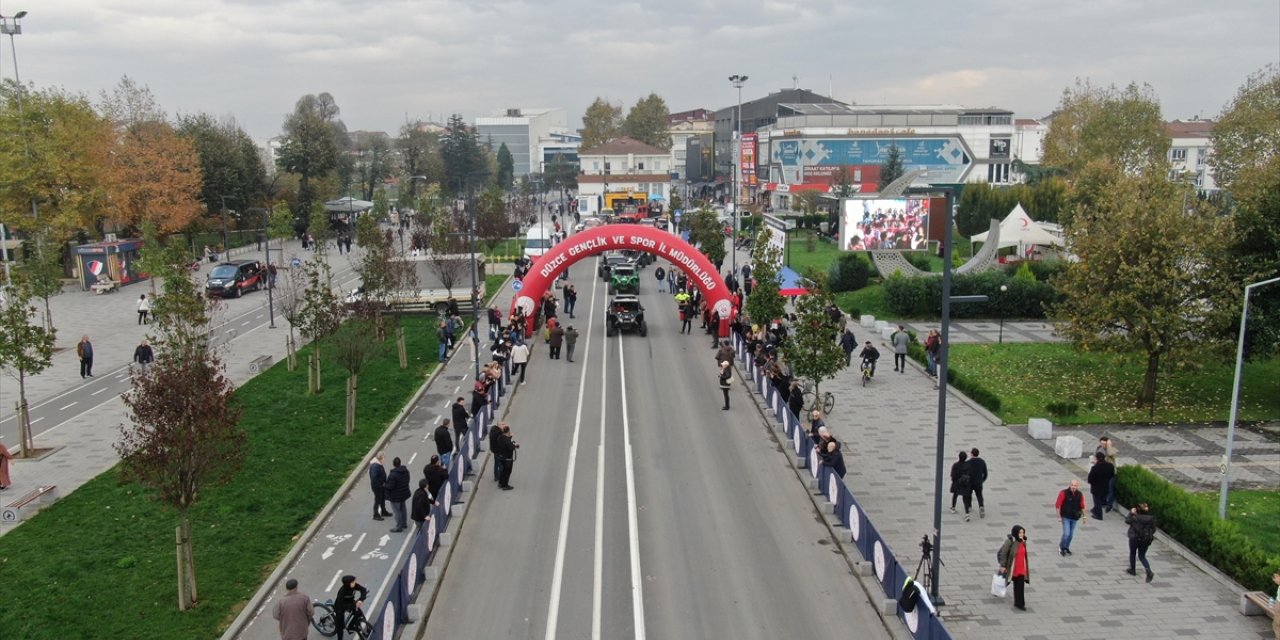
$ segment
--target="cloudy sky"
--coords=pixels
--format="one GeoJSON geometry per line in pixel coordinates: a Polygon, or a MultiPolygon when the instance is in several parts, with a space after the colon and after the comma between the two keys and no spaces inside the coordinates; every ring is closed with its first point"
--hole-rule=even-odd
{"type": "MultiPolygon", "coordinates": [[[[664,97],[672,111],[731,105],[737,97],[726,76],[749,74],[744,100],[797,85],[861,104],[953,104],[1004,107],[1023,117],[1040,117],[1053,109],[1064,89],[1079,77],[1103,84],[1151,83],[1162,100],[1166,119],[1216,115],[1250,73],[1280,59],[1280,3],[1275,0],[1092,0],[1070,3],[1054,0],[885,1],[829,0],[530,0],[2,0],[0,14],[27,10],[16,45],[22,80],[41,87],[56,86],[94,96],[126,75],[147,86],[170,114],[202,111],[235,118],[251,135],[264,139],[278,133],[283,118],[301,95],[326,91],[334,95],[348,128],[395,132],[407,119],[441,119],[456,111],[469,119],[509,107],[563,106],[575,128],[585,107],[598,95],[629,106],[652,90],[664,97]]],[[[0,52],[0,72],[11,79],[14,61],[7,45],[0,52]]]]}

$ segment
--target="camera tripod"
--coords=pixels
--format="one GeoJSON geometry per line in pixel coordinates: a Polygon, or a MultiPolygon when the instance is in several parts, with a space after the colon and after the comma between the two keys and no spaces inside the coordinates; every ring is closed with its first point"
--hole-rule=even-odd
{"type": "MultiPolygon", "coordinates": [[[[919,584],[921,590],[932,594],[933,579],[932,572],[932,558],[933,546],[929,539],[929,535],[924,535],[919,546],[922,551],[922,555],[916,569],[913,580],[919,584]],[[920,576],[923,570],[923,578],[920,576]]],[[[945,566],[945,564],[939,560],[939,566],[945,566]]],[[[942,603],[937,601],[936,606],[942,603]]]]}

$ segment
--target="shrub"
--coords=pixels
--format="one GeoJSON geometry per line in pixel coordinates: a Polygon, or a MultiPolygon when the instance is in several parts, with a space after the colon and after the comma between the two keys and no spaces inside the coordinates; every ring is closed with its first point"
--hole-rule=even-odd
{"type": "Polygon", "coordinates": [[[1046,404],[1045,409],[1049,414],[1055,417],[1069,417],[1077,414],[1079,406],[1076,402],[1065,401],[1063,402],[1051,402],[1046,404]]]}
{"type": "MultiPolygon", "coordinates": [[[[956,275],[953,279],[952,295],[986,295],[989,299],[984,303],[971,303],[952,305],[952,318],[1045,318],[1045,308],[1058,300],[1058,295],[1050,284],[1036,280],[1014,277],[1002,272],[984,272],[986,273],[956,275]],[[1005,285],[1005,292],[999,289],[1005,285]]],[[[909,278],[898,276],[886,280],[886,299],[894,314],[903,317],[935,317],[941,314],[941,279],[936,277],[909,278]]]]}
{"type": "Polygon", "coordinates": [[[1280,570],[1280,556],[1269,555],[1241,532],[1234,522],[1218,520],[1211,506],[1194,498],[1189,493],[1140,465],[1125,465],[1118,468],[1117,497],[1122,504],[1133,506],[1139,502],[1148,502],[1161,530],[1250,590],[1269,590],[1272,586],[1270,576],[1280,570]]]}
{"type": "Polygon", "coordinates": [[[841,253],[839,258],[831,264],[828,270],[828,283],[833,293],[853,291],[861,289],[867,285],[872,274],[872,268],[869,262],[861,253],[841,253]]]}
{"type": "Polygon", "coordinates": [[[908,262],[918,269],[925,272],[931,271],[932,267],[930,256],[927,252],[914,252],[904,252],[903,255],[908,262]]]}

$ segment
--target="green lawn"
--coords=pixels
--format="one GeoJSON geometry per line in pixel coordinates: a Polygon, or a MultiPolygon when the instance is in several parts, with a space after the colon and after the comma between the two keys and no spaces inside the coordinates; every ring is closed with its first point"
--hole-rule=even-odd
{"type": "Polygon", "coordinates": [[[810,267],[814,267],[825,273],[829,265],[836,260],[842,253],[835,244],[819,239],[811,230],[795,230],[790,235],[790,245],[789,256],[784,253],[784,262],[800,274],[810,267]],[[811,239],[813,251],[806,250],[811,239]]]}
{"type": "MultiPolygon", "coordinates": [[[[1261,490],[1240,490],[1232,489],[1229,494],[1227,511],[1229,519],[1239,527],[1241,532],[1254,541],[1260,549],[1267,550],[1273,554],[1280,553],[1280,492],[1261,490]]],[[[1215,492],[1201,492],[1192,495],[1211,504],[1215,515],[1220,495],[1215,492]]]]}
{"type": "MultiPolygon", "coordinates": [[[[1009,424],[1025,423],[1029,417],[1049,417],[1056,422],[1078,424],[1147,423],[1148,409],[1133,406],[1145,371],[1145,359],[1135,355],[1115,355],[1075,351],[1069,344],[953,345],[950,365],[972,380],[976,380],[1001,399],[1000,417],[1009,424]],[[1067,417],[1047,416],[1046,405],[1053,402],[1073,402],[1079,404],[1078,414],[1067,417]]],[[[1228,420],[1234,364],[1230,362],[1210,361],[1198,366],[1162,372],[1158,385],[1158,399],[1153,421],[1160,423],[1197,423],[1228,420]]],[[[1245,365],[1240,412],[1241,421],[1280,419],[1280,357],[1245,365]]]]}
{"type": "MultiPolygon", "coordinates": [[[[399,370],[393,342],[361,376],[355,436],[343,436],[345,373],[332,363],[323,366],[324,390],[316,396],[308,395],[305,366],[288,373],[282,361],[241,387],[235,395],[244,407],[242,425],[249,435],[246,465],[230,485],[204,491],[192,513],[199,605],[185,614],[177,611],[174,547],[175,514],[149,499],[144,487],[120,481],[116,467],[98,476],[0,539],[0,564],[6,589],[0,603],[5,638],[214,638],[226,627],[311,520],[330,498],[435,366],[435,332],[428,330],[429,317],[406,317],[409,370],[399,370]]],[[[115,425],[103,425],[103,437],[114,438],[115,425]]],[[[304,364],[309,346],[299,356],[304,364]]]]}
{"type": "Polygon", "coordinates": [[[873,283],[857,291],[839,293],[834,296],[838,307],[847,313],[853,313],[855,322],[860,315],[870,314],[879,319],[887,319],[894,315],[890,310],[887,303],[883,286],[878,283],[873,283]]]}
{"type": "Polygon", "coordinates": [[[510,261],[517,257],[523,255],[525,239],[521,238],[509,238],[499,242],[490,248],[486,243],[482,249],[483,253],[492,261],[510,261]]]}

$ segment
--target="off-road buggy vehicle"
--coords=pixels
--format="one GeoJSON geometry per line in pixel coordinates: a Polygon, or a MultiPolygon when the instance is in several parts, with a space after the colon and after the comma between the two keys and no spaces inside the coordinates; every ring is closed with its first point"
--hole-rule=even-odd
{"type": "Polygon", "coordinates": [[[608,293],[613,294],[639,294],[639,275],[633,263],[620,263],[612,267],[608,287],[608,293]]]}
{"type": "Polygon", "coordinates": [[[606,334],[611,337],[621,331],[637,330],[641,336],[647,336],[647,327],[644,317],[644,309],[636,295],[617,295],[610,300],[606,315],[606,334]]]}

